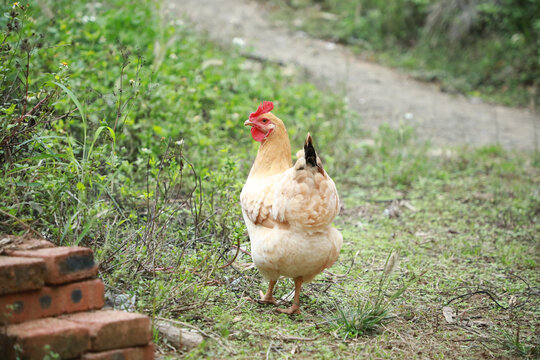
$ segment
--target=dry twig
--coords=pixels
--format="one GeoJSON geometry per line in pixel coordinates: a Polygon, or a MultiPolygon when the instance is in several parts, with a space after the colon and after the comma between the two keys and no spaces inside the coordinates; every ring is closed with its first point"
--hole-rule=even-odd
{"type": "Polygon", "coordinates": [[[0,208],[0,213],[13,219],[27,230],[33,233],[41,239],[45,239],[41,234],[24,222],[18,218],[13,215],[8,213],[1,209],[0,208]]]}
{"type": "Polygon", "coordinates": [[[465,298],[468,299],[473,296],[477,294],[484,294],[488,296],[498,307],[504,310],[508,310],[508,307],[505,307],[498,302],[495,297],[490,291],[486,290],[477,290],[475,291],[466,293],[455,297],[451,299],[447,302],[445,306],[449,305],[453,302],[457,300],[465,298]]]}

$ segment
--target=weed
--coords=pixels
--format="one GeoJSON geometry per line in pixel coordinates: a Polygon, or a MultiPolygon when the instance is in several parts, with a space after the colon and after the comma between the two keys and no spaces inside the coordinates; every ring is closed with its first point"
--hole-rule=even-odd
{"type": "Polygon", "coordinates": [[[357,337],[362,335],[371,333],[390,321],[393,317],[392,312],[393,302],[398,299],[415,280],[415,278],[410,279],[407,283],[396,290],[388,297],[386,294],[389,288],[391,274],[397,266],[398,256],[395,252],[390,254],[387,258],[376,289],[371,289],[375,294],[365,299],[358,301],[356,306],[344,308],[338,304],[336,316],[334,320],[343,336],[344,339],[357,337]]]}
{"type": "Polygon", "coordinates": [[[534,359],[538,354],[539,349],[539,345],[528,345],[534,340],[529,338],[527,343],[522,342],[519,336],[519,324],[514,333],[505,329],[500,330],[498,336],[495,337],[508,349],[513,353],[525,358],[534,359]]]}
{"type": "Polygon", "coordinates": [[[51,76],[47,74],[40,74],[35,77],[31,73],[31,64],[43,47],[43,36],[32,36],[28,10],[28,5],[14,3],[7,13],[7,20],[0,22],[2,29],[2,40],[0,46],[0,112],[2,116],[2,121],[0,125],[0,152],[1,164],[9,164],[32,154],[33,142],[41,140],[41,136],[36,136],[40,129],[49,125],[53,118],[52,106],[58,95],[57,91],[43,84],[51,76]]]}

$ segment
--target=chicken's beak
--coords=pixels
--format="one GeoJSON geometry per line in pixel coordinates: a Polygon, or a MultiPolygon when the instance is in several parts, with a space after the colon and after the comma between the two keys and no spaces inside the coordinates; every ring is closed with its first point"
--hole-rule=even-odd
{"type": "Polygon", "coordinates": [[[244,124],[246,126],[254,126],[254,123],[250,120],[249,119],[245,121],[244,124]]]}

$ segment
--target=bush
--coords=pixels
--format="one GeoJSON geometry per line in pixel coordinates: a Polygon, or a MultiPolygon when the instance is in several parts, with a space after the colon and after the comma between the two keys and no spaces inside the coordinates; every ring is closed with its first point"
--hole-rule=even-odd
{"type": "MultiPolygon", "coordinates": [[[[311,85],[299,84],[294,77],[283,75],[276,65],[261,66],[237,55],[234,51],[224,52],[194,36],[182,23],[165,18],[163,4],[147,1],[132,2],[116,0],[106,3],[82,3],[67,1],[42,1],[25,5],[3,5],[2,11],[8,15],[2,21],[1,93],[3,118],[0,130],[2,169],[6,175],[0,179],[0,233],[30,232],[45,237],[59,245],[87,245],[95,249],[102,273],[110,284],[122,285],[129,281],[136,295],[151,295],[155,302],[141,301],[141,306],[152,311],[174,308],[183,294],[197,292],[193,277],[203,279],[230,260],[229,250],[245,234],[238,203],[238,195],[255,152],[255,145],[243,125],[244,119],[264,99],[275,100],[277,113],[285,120],[297,118],[291,138],[299,146],[309,127],[321,147],[340,135],[327,129],[344,124],[345,113],[340,99],[324,96],[311,85]]],[[[328,164],[332,163],[332,153],[328,153],[328,164]]]]}
{"type": "Polygon", "coordinates": [[[506,104],[529,105],[531,100],[535,100],[540,72],[540,21],[536,15],[540,12],[540,2],[533,0],[473,0],[453,1],[431,0],[382,1],[378,0],[362,0],[354,2],[329,0],[311,1],[298,1],[286,2],[295,8],[304,10],[294,15],[307,18],[301,27],[314,35],[357,46],[363,51],[374,52],[376,57],[386,63],[416,71],[415,75],[422,79],[441,82],[443,90],[483,96],[506,104]],[[316,8],[328,13],[333,16],[321,16],[319,11],[304,11],[316,8]]]}

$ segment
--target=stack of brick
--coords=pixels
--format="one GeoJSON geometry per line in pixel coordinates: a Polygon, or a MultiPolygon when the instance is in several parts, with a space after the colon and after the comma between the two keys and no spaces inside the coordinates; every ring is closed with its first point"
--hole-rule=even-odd
{"type": "Polygon", "coordinates": [[[62,359],[104,360],[109,359],[154,359],[153,346],[151,340],[151,322],[147,316],[115,310],[102,310],[104,303],[104,283],[99,279],[95,278],[98,270],[91,249],[80,247],[54,247],[51,243],[40,240],[27,240],[14,248],[4,251],[0,258],[0,359],[41,359],[47,355],[57,354],[62,359]]]}

